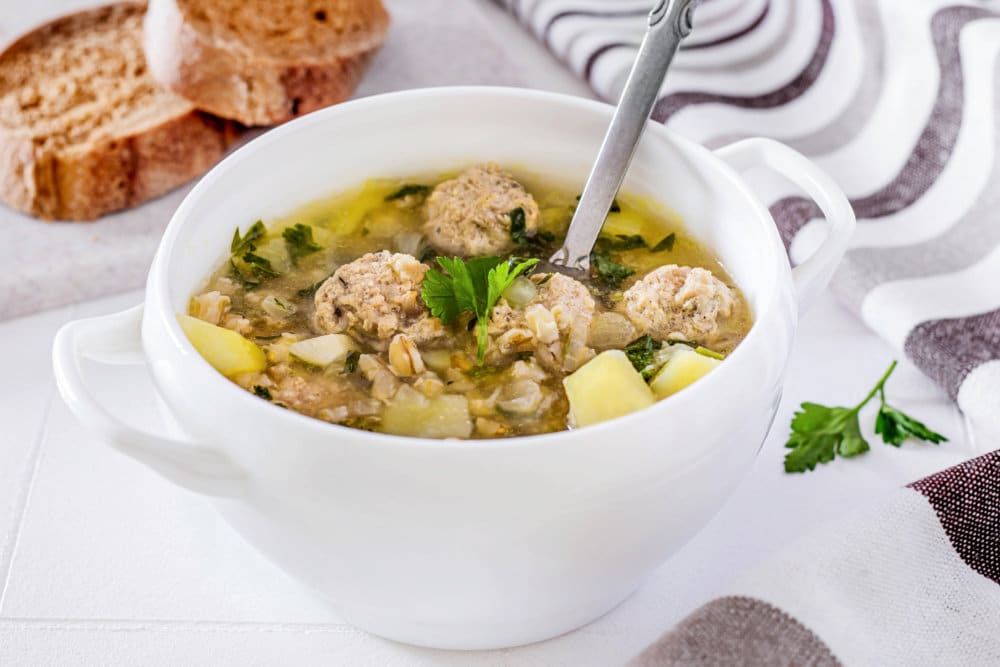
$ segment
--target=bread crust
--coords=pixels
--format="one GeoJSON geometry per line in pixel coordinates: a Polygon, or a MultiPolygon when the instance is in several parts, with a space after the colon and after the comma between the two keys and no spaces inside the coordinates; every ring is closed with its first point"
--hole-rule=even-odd
{"type": "MultiPolygon", "coordinates": [[[[215,164],[239,135],[239,129],[233,122],[211,117],[179,99],[163,101],[162,117],[136,128],[108,132],[83,144],[48,147],[25,128],[0,125],[0,199],[12,207],[45,220],[90,221],[110,212],[134,206],[158,196],[202,174],[215,164]]],[[[87,14],[107,12],[114,7],[142,8],[143,3],[117,3],[63,16],[26,33],[0,53],[0,63],[8,53],[24,48],[42,31],[71,27],[87,14]]]]}
{"type": "Polygon", "coordinates": [[[151,73],[160,84],[192,102],[197,108],[248,126],[277,124],[315,110],[341,102],[350,97],[382,42],[388,25],[388,15],[382,9],[367,46],[351,53],[295,60],[272,57],[254,50],[252,43],[236,43],[220,41],[207,34],[185,16],[176,0],[151,0],[145,21],[144,46],[151,73]]]}

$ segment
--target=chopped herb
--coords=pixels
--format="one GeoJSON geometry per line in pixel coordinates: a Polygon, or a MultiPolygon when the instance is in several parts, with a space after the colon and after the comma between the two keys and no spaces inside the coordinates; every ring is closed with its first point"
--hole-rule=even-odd
{"type": "Polygon", "coordinates": [[[713,350],[700,346],[696,346],[694,349],[695,352],[704,356],[719,360],[722,360],[726,357],[722,354],[713,350]]]}
{"type": "Polygon", "coordinates": [[[534,351],[526,350],[528,351],[520,351],[515,354],[515,360],[526,361],[534,357],[534,351]]]}
{"type": "Polygon", "coordinates": [[[784,466],[786,472],[803,472],[814,469],[818,464],[831,462],[836,456],[849,457],[857,456],[869,450],[869,445],[862,435],[858,417],[860,410],[878,394],[880,398],[880,407],[875,424],[875,432],[881,435],[885,443],[897,447],[910,436],[936,444],[947,441],[946,437],[931,430],[922,423],[886,404],[884,386],[898,363],[894,361],[876,385],[862,401],[854,407],[831,407],[814,403],[803,403],[793,417],[791,424],[792,432],[785,446],[791,450],[785,457],[784,466]]]}
{"type": "Polygon", "coordinates": [[[670,233],[655,245],[651,248],[651,252],[656,253],[664,251],[672,251],[676,240],[676,233],[670,233]]]}
{"type": "Polygon", "coordinates": [[[412,196],[426,197],[432,189],[430,186],[418,184],[405,184],[395,191],[385,197],[384,201],[389,202],[403,199],[412,196]]]}
{"type": "Polygon", "coordinates": [[[243,283],[244,287],[250,289],[259,284],[263,279],[275,276],[277,272],[272,268],[270,261],[254,253],[257,248],[256,243],[266,235],[266,227],[259,219],[247,230],[246,234],[241,236],[239,228],[236,228],[231,244],[231,254],[230,263],[235,276],[243,283]]]}
{"type": "Polygon", "coordinates": [[[522,207],[517,207],[509,212],[509,217],[511,224],[511,237],[515,244],[522,245],[529,242],[529,238],[526,231],[526,218],[525,213],[522,207]]]}
{"type": "Polygon", "coordinates": [[[511,237],[515,244],[522,247],[527,247],[529,253],[538,253],[545,250],[546,247],[554,242],[556,238],[554,234],[548,231],[539,231],[533,235],[528,235],[526,225],[526,216],[523,208],[517,207],[508,213],[511,223],[511,237]]]}
{"type": "Polygon", "coordinates": [[[643,378],[648,381],[653,372],[653,367],[655,352],[662,348],[662,343],[654,339],[649,334],[645,334],[630,343],[625,348],[625,353],[635,369],[642,374],[643,378]]]}
{"type": "Polygon", "coordinates": [[[261,220],[258,220],[248,229],[245,235],[241,237],[239,227],[236,228],[231,244],[231,255],[238,256],[247,251],[252,251],[256,249],[255,243],[266,235],[266,228],[261,220]]]}
{"type": "Polygon", "coordinates": [[[462,313],[469,312],[473,314],[476,322],[478,347],[477,359],[480,366],[484,361],[488,337],[489,316],[504,290],[511,284],[516,277],[531,268],[537,263],[536,259],[503,261],[497,257],[474,258],[467,261],[457,258],[438,257],[437,261],[444,272],[433,269],[428,270],[424,278],[421,298],[435,317],[447,325],[462,313]]]}
{"type": "Polygon", "coordinates": [[[621,264],[613,259],[609,251],[598,249],[591,252],[591,266],[595,273],[598,280],[606,286],[612,288],[616,288],[620,286],[623,281],[634,274],[635,270],[621,264]]]}
{"type": "Polygon", "coordinates": [[[482,365],[480,366],[476,366],[465,371],[464,374],[469,377],[475,379],[479,379],[497,374],[503,371],[503,368],[495,366],[482,365]]]}
{"type": "Polygon", "coordinates": [[[343,374],[349,374],[354,373],[357,369],[360,356],[360,352],[356,350],[351,350],[346,356],[344,360],[344,365],[343,374]]]}
{"type": "Polygon", "coordinates": [[[553,273],[548,273],[541,278],[536,284],[536,287],[539,287],[545,284],[551,280],[555,274],[553,273]]]}
{"type": "Polygon", "coordinates": [[[320,287],[328,280],[330,276],[328,276],[319,281],[307,287],[298,290],[297,295],[301,297],[306,297],[313,296],[320,287]]]}
{"type": "Polygon", "coordinates": [[[433,248],[428,246],[420,253],[419,261],[423,263],[427,263],[433,259],[437,256],[437,252],[433,248]]]}
{"type": "Polygon", "coordinates": [[[282,235],[285,241],[287,249],[293,263],[297,263],[298,259],[321,250],[322,246],[316,243],[313,239],[313,230],[311,226],[302,224],[296,224],[283,230],[282,235]]]}
{"type": "Polygon", "coordinates": [[[253,390],[254,394],[259,397],[268,401],[272,401],[272,394],[268,388],[260,385],[254,385],[253,390]]]}
{"type": "Polygon", "coordinates": [[[607,251],[612,250],[630,250],[638,248],[648,248],[648,244],[642,236],[637,234],[633,235],[618,234],[613,237],[600,237],[596,244],[599,249],[607,251]]]}

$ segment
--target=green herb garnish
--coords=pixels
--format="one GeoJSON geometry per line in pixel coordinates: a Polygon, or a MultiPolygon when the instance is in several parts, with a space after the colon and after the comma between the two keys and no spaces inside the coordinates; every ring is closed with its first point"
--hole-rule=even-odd
{"type": "Polygon", "coordinates": [[[629,360],[637,371],[641,373],[644,379],[648,380],[655,369],[653,368],[655,352],[662,348],[662,343],[656,340],[648,334],[644,335],[631,342],[625,347],[624,351],[629,360]]]}
{"type": "Polygon", "coordinates": [[[307,287],[298,290],[297,295],[301,297],[306,297],[313,296],[316,292],[332,275],[328,276],[313,284],[307,287]]]}
{"type": "Polygon", "coordinates": [[[670,233],[655,245],[651,248],[651,252],[656,253],[664,251],[672,251],[675,243],[676,237],[676,233],[670,233]]]}
{"type": "Polygon", "coordinates": [[[517,207],[509,212],[509,217],[511,224],[511,237],[515,244],[522,245],[530,241],[526,231],[526,216],[522,207],[517,207]]]}
{"type": "Polygon", "coordinates": [[[259,385],[253,385],[253,393],[257,396],[268,401],[272,401],[272,395],[269,389],[263,386],[259,385]]]}
{"type": "Polygon", "coordinates": [[[423,281],[422,298],[432,314],[447,325],[461,314],[469,311],[475,317],[478,344],[477,361],[481,366],[484,360],[488,338],[489,316],[501,295],[517,276],[534,266],[538,260],[534,259],[504,261],[497,257],[474,258],[467,261],[457,258],[438,257],[437,261],[444,272],[433,269],[428,270],[423,281]]]}
{"type": "Polygon", "coordinates": [[[398,200],[413,196],[425,197],[433,190],[430,186],[418,184],[405,184],[395,191],[385,197],[384,201],[389,202],[398,200]]]}
{"type": "Polygon", "coordinates": [[[238,256],[247,251],[252,251],[256,249],[255,243],[261,239],[266,235],[266,228],[261,220],[257,220],[247,231],[241,238],[239,227],[236,228],[231,244],[231,255],[238,256]]]}
{"type": "Polygon", "coordinates": [[[724,360],[725,356],[722,354],[713,350],[700,346],[695,346],[694,349],[695,352],[704,356],[719,360],[724,360]]]}
{"type": "Polygon", "coordinates": [[[634,274],[634,270],[614,260],[609,251],[598,249],[591,252],[591,266],[595,273],[598,280],[608,287],[615,288],[619,287],[623,281],[634,274]]]}
{"type": "Polygon", "coordinates": [[[785,457],[784,466],[786,472],[803,472],[814,469],[816,465],[832,461],[836,456],[853,457],[868,451],[870,446],[861,433],[858,416],[861,409],[878,394],[880,398],[880,408],[875,424],[875,432],[881,435],[884,443],[898,447],[908,436],[936,444],[947,441],[946,437],[931,430],[922,423],[886,404],[884,386],[898,363],[893,361],[878,383],[860,403],[853,407],[831,407],[814,403],[803,403],[792,419],[791,426],[792,432],[785,446],[791,450],[785,457]]]}
{"type": "Polygon", "coordinates": [[[351,350],[346,356],[344,360],[344,368],[342,372],[344,374],[349,374],[353,373],[357,370],[358,364],[361,354],[358,350],[351,350]]]}
{"type": "Polygon", "coordinates": [[[297,263],[298,259],[321,250],[322,246],[316,243],[313,239],[313,231],[311,226],[298,223],[284,229],[282,235],[285,241],[287,249],[293,263],[297,263]]]}

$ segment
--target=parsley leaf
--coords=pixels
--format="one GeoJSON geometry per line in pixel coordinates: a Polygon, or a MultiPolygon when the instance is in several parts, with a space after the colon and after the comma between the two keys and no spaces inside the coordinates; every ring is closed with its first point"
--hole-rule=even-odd
{"type": "Polygon", "coordinates": [[[650,249],[651,252],[656,253],[664,251],[672,251],[676,238],[676,233],[670,233],[650,249]]]}
{"type": "Polygon", "coordinates": [[[643,378],[648,381],[653,371],[654,356],[656,351],[662,348],[662,343],[654,339],[647,333],[627,345],[624,350],[625,354],[636,370],[642,374],[643,378]]]}
{"type": "Polygon", "coordinates": [[[595,273],[598,280],[608,287],[613,288],[619,287],[623,281],[634,274],[634,270],[614,260],[609,251],[597,249],[591,252],[591,266],[595,273]]]}
{"type": "Polygon", "coordinates": [[[384,202],[389,202],[404,199],[408,197],[415,196],[422,198],[426,197],[432,189],[430,186],[418,184],[405,184],[384,198],[384,202]]]}
{"type": "Polygon", "coordinates": [[[509,216],[511,224],[511,237],[515,244],[522,245],[528,243],[530,239],[527,234],[526,229],[526,216],[522,207],[517,207],[509,212],[509,216]]]}
{"type": "Polygon", "coordinates": [[[475,318],[478,345],[477,360],[480,365],[484,362],[488,335],[489,316],[504,290],[520,275],[535,265],[538,259],[502,261],[499,257],[481,257],[465,261],[459,258],[438,257],[437,261],[444,272],[431,269],[425,273],[421,297],[433,316],[437,317],[445,324],[449,324],[459,315],[466,312],[472,313],[475,318]]]}
{"type": "Polygon", "coordinates": [[[299,223],[289,227],[285,228],[282,233],[290,257],[293,263],[297,263],[298,259],[316,252],[323,248],[313,240],[312,227],[299,223]]]}
{"type": "Polygon", "coordinates": [[[785,472],[803,472],[814,469],[817,465],[830,462],[837,456],[846,457],[856,456],[869,450],[869,445],[861,433],[858,415],[861,409],[878,394],[881,403],[874,430],[882,436],[885,443],[898,447],[906,438],[913,437],[936,444],[948,440],[944,436],[932,431],[919,421],[886,404],[884,386],[897,365],[894,361],[873,389],[860,403],[853,407],[832,407],[814,403],[803,403],[791,422],[791,433],[785,447],[791,450],[784,459],[785,472]]]}
{"type": "Polygon", "coordinates": [[[273,400],[272,394],[268,388],[261,385],[253,385],[253,393],[257,396],[265,400],[269,401],[273,400]]]}
{"type": "Polygon", "coordinates": [[[238,256],[245,251],[251,251],[256,249],[255,242],[258,241],[266,235],[266,228],[261,220],[258,220],[248,229],[245,235],[241,237],[239,227],[236,228],[231,244],[231,255],[238,256]]]}
{"type": "Polygon", "coordinates": [[[344,368],[341,374],[350,374],[356,371],[358,366],[359,360],[361,355],[359,351],[355,350],[351,350],[346,356],[344,360],[344,368]]]}

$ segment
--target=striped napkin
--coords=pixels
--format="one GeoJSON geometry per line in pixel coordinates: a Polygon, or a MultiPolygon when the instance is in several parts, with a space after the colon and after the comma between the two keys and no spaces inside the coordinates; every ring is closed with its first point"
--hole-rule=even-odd
{"type": "MultiPolygon", "coordinates": [[[[831,287],[844,303],[951,395],[987,448],[1000,440],[1000,0],[704,0],[696,7],[693,31],[675,61],[652,117],[712,148],[749,136],[773,136],[812,158],[839,182],[852,201],[859,223],[854,242],[831,287]]],[[[805,539],[769,561],[722,597],[697,610],[632,661],[638,667],[666,665],[1000,665],[1000,453],[994,452],[901,489],[891,503],[805,539]]],[[[642,36],[652,0],[498,0],[604,99],[617,100],[642,36]]],[[[767,201],[793,263],[806,258],[825,233],[818,209],[782,179],[752,174],[752,183],[767,201]]]]}
{"type": "MultiPolygon", "coordinates": [[[[694,29],[674,63],[652,117],[712,148],[749,136],[775,137],[809,156],[837,180],[851,199],[860,224],[852,247],[833,283],[833,291],[860,317],[948,392],[982,439],[993,443],[1000,437],[1000,0],[702,0],[694,12],[694,29]]],[[[499,0],[559,58],[608,101],[617,100],[641,39],[652,0],[499,0]]],[[[818,209],[781,178],[756,178],[794,261],[803,259],[825,233],[818,209]]]]}

